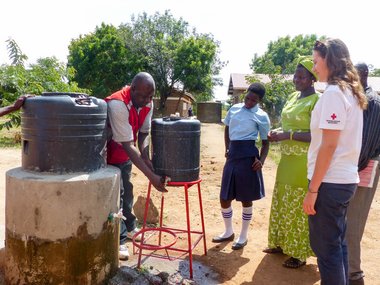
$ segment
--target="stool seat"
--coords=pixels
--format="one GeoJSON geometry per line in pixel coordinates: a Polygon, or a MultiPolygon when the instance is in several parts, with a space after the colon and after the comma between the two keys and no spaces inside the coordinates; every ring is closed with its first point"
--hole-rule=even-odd
{"type": "Polygon", "coordinates": [[[138,259],[137,268],[140,268],[142,255],[172,260],[179,258],[170,255],[171,251],[181,252],[185,255],[188,254],[189,258],[189,266],[190,278],[193,278],[192,261],[193,250],[203,238],[204,255],[207,255],[206,238],[204,220],[200,182],[203,180],[200,178],[196,180],[187,182],[168,182],[167,187],[183,187],[185,196],[186,220],[186,228],[181,228],[163,227],[164,195],[161,196],[161,204],[159,220],[159,227],[155,228],[146,228],[146,223],[152,186],[150,182],[148,188],[145,208],[142,228],[139,232],[135,234],[132,240],[134,247],[138,247],[138,259]],[[191,227],[188,192],[190,187],[197,184],[199,206],[201,221],[201,230],[192,230],[191,227]],[[185,249],[176,246],[177,236],[179,234],[183,234],[187,235],[187,248],[185,249]],[[147,243],[151,236],[151,234],[147,239],[144,235],[148,232],[154,234],[158,234],[158,239],[157,244],[147,243]],[[172,236],[173,240],[164,245],[161,244],[163,232],[172,236]],[[192,242],[191,234],[199,236],[194,242],[192,242]],[[165,250],[165,255],[161,254],[157,254],[157,250],[165,250]],[[136,241],[135,238],[140,235],[142,235],[140,241],[136,241]],[[143,250],[148,250],[151,252],[143,254],[143,250]]]}

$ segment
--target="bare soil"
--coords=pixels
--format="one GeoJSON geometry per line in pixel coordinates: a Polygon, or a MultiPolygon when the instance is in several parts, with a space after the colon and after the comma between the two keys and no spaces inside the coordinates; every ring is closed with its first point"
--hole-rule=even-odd
{"type": "MultiPolygon", "coordinates": [[[[203,264],[216,273],[217,283],[222,284],[286,285],[305,285],[320,284],[316,258],[309,258],[306,265],[298,269],[287,269],[282,266],[282,262],[289,257],[281,254],[271,255],[261,252],[267,246],[267,233],[272,193],[276,172],[276,164],[268,158],[264,166],[264,176],[266,192],[266,197],[254,203],[254,210],[253,219],[250,226],[248,245],[241,250],[235,251],[231,249],[232,243],[215,244],[211,242],[212,237],[222,232],[224,226],[220,213],[219,194],[222,170],[225,162],[224,153],[223,125],[215,124],[202,124],[201,145],[201,185],[207,245],[207,255],[204,255],[202,243],[198,244],[194,250],[193,259],[196,264],[203,264]]],[[[376,192],[362,242],[362,267],[366,273],[365,281],[367,285],[380,285],[380,279],[377,275],[379,268],[378,262],[380,254],[380,191],[376,192]]],[[[183,190],[176,187],[169,187],[169,192],[165,194],[164,222],[166,226],[182,228],[186,227],[185,216],[185,208],[183,190]]],[[[0,149],[1,156],[0,165],[0,195],[0,225],[3,230],[5,222],[5,190],[5,172],[10,169],[21,165],[21,149],[0,149]]],[[[189,191],[192,229],[200,229],[201,225],[200,220],[198,198],[196,187],[191,187],[189,191]]],[[[135,201],[139,195],[146,197],[148,182],[139,170],[134,167],[132,180],[134,184],[135,201]]],[[[241,218],[241,204],[234,202],[234,227],[236,235],[240,232],[241,218]]],[[[153,189],[152,198],[155,205],[160,205],[161,194],[153,189]]],[[[178,246],[186,247],[186,238],[179,237],[178,246]]],[[[194,265],[195,272],[200,268],[194,265]]],[[[136,255],[130,258],[136,259],[136,255]]],[[[208,284],[206,280],[203,284],[208,284]]],[[[2,229],[2,238],[4,234],[2,229]]]]}

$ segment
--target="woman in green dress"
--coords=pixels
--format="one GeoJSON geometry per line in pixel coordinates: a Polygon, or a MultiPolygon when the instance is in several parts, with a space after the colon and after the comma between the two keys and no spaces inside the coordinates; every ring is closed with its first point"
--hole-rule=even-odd
{"type": "Polygon", "coordinates": [[[309,58],[301,58],[294,74],[293,82],[297,91],[290,95],[282,111],[281,119],[282,121],[282,130],[271,130],[268,136],[269,141],[275,142],[280,141],[281,157],[280,162],[278,166],[272,201],[269,225],[268,238],[268,247],[263,251],[267,253],[283,253],[291,257],[283,263],[283,266],[290,268],[298,268],[306,264],[306,258],[313,255],[309,242],[308,218],[304,212],[302,206],[304,197],[308,189],[307,172],[307,155],[309,144],[311,139],[310,132],[310,123],[311,113],[319,97],[314,88],[314,83],[317,79],[316,74],[312,71],[313,63],[309,58]]]}

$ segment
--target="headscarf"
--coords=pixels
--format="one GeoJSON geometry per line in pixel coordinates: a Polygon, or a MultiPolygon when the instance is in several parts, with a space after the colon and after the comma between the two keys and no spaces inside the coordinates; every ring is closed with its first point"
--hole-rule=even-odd
{"type": "Polygon", "coordinates": [[[317,75],[313,70],[313,62],[311,58],[307,56],[300,56],[298,60],[298,64],[302,65],[305,68],[314,76],[317,81],[318,81],[318,77],[317,75]]]}

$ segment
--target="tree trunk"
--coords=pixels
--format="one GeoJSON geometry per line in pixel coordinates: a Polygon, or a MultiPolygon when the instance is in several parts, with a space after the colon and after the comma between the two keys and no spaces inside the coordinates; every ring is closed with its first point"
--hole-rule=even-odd
{"type": "Polygon", "coordinates": [[[166,101],[167,99],[170,95],[171,91],[167,91],[166,89],[164,90],[160,90],[160,110],[164,110],[165,108],[166,101]]]}

